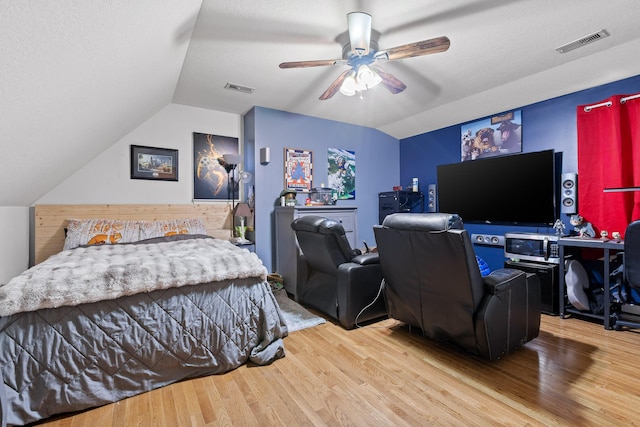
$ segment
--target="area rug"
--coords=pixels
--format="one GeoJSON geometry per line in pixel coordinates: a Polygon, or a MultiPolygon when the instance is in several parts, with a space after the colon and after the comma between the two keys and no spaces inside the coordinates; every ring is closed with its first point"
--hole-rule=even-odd
{"type": "Polygon", "coordinates": [[[289,331],[292,332],[308,328],[322,324],[326,322],[324,318],[317,316],[310,312],[293,300],[288,297],[286,290],[282,289],[274,290],[273,293],[280,307],[289,331]]]}

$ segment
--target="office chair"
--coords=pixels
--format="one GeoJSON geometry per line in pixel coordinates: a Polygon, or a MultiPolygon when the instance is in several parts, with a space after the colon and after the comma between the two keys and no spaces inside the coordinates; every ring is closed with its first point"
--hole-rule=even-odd
{"type": "Polygon", "coordinates": [[[619,330],[624,327],[631,328],[640,328],[640,320],[633,320],[622,312],[622,305],[627,304],[635,305],[640,304],[640,220],[635,220],[627,226],[624,238],[623,269],[623,273],[621,286],[623,289],[623,297],[621,303],[612,312],[612,318],[613,328],[619,330]]]}

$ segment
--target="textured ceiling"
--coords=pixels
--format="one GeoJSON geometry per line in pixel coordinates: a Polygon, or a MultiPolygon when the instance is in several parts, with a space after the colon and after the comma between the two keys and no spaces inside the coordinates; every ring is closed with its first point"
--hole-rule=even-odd
{"type": "Polygon", "coordinates": [[[640,3],[636,0],[457,0],[320,0],[151,0],[75,1],[0,0],[0,145],[4,166],[0,170],[0,206],[27,206],[171,102],[241,114],[255,105],[372,127],[400,139],[639,74],[640,62],[636,60],[640,47],[640,3]],[[445,35],[452,41],[448,52],[384,63],[382,67],[408,85],[406,91],[393,96],[382,85],[364,93],[363,99],[338,94],[324,102],[317,98],[345,68],[337,66],[282,70],[277,66],[280,62],[340,58],[342,47],[335,39],[347,30],[346,13],[359,10],[371,13],[381,49],[445,35]],[[562,55],[555,48],[605,28],[611,36],[562,55]],[[251,95],[223,89],[227,82],[256,88],[251,95]]]}
{"type": "Polygon", "coordinates": [[[640,63],[632,59],[640,45],[640,28],[636,22],[640,12],[640,2],[632,0],[610,2],[601,0],[481,0],[397,0],[349,1],[283,0],[277,1],[205,1],[200,12],[173,102],[239,113],[257,105],[377,128],[399,139],[557,96],[619,78],[640,74],[640,63]],[[363,99],[336,94],[331,100],[319,101],[319,97],[346,67],[334,66],[284,70],[277,67],[280,62],[340,58],[343,50],[335,38],[347,30],[346,13],[357,10],[372,14],[372,27],[380,33],[379,44],[381,49],[446,35],[452,42],[447,52],[389,62],[381,66],[409,86],[402,94],[394,95],[381,86],[364,93],[363,99]],[[555,48],[602,29],[607,29],[612,36],[565,54],[558,53],[555,48]],[[223,89],[226,81],[255,88],[254,94],[236,93],[223,89]]]}

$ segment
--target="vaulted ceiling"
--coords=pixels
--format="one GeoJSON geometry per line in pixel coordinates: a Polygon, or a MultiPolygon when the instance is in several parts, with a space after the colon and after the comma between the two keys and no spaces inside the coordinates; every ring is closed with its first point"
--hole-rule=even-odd
{"type": "Polygon", "coordinates": [[[74,1],[0,0],[0,144],[3,166],[0,170],[0,206],[28,205],[171,102],[240,114],[256,105],[371,127],[400,139],[639,74],[640,28],[637,24],[640,8],[638,0],[395,0],[198,0],[74,1]],[[277,66],[282,62],[341,58],[348,12],[363,11],[372,15],[372,24],[381,50],[446,35],[452,43],[446,52],[383,63],[381,67],[408,85],[404,93],[392,94],[381,85],[352,98],[339,93],[325,101],[317,99],[345,68],[341,65],[283,70],[277,66]],[[561,55],[555,48],[583,38],[604,28],[610,35],[561,55]],[[226,82],[256,89],[251,95],[223,88],[226,82]]]}

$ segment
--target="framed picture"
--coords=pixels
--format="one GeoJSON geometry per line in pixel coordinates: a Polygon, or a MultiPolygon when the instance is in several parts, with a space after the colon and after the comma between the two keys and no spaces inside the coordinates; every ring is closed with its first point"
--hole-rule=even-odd
{"type": "Polygon", "coordinates": [[[236,184],[231,190],[230,186],[230,177],[220,160],[224,154],[239,154],[239,139],[236,137],[231,137],[193,132],[193,146],[194,164],[193,168],[194,190],[194,200],[238,199],[239,186],[236,184]]]}
{"type": "Polygon", "coordinates": [[[355,199],[356,193],[355,181],[356,175],[355,152],[353,151],[335,148],[329,148],[327,157],[328,169],[328,180],[329,186],[335,193],[338,199],[355,199]]]}
{"type": "Polygon", "coordinates": [[[166,181],[178,181],[178,150],[158,148],[144,146],[130,145],[131,174],[131,179],[163,180],[166,181]]]}
{"type": "Polygon", "coordinates": [[[522,125],[521,110],[515,110],[478,121],[462,125],[461,128],[461,161],[474,160],[478,158],[482,158],[514,153],[522,152],[522,125]]]}
{"type": "Polygon", "coordinates": [[[313,171],[312,152],[307,150],[303,150],[288,148],[284,148],[284,170],[285,190],[291,190],[299,192],[310,192],[313,180],[313,171]]]}

